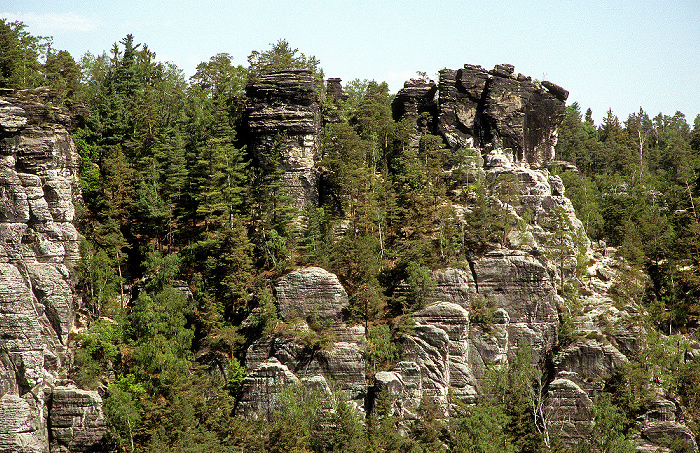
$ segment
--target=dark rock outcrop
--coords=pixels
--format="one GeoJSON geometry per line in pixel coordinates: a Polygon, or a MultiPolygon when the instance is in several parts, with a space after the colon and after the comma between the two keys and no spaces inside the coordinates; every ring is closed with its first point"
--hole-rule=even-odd
{"type": "Polygon", "coordinates": [[[334,100],[340,100],[344,101],[349,98],[349,94],[345,92],[342,86],[340,78],[330,78],[326,80],[326,96],[334,100]]]}
{"type": "Polygon", "coordinates": [[[487,71],[480,66],[466,65],[460,70],[444,69],[440,71],[438,130],[451,148],[475,147],[485,149],[500,148],[512,150],[516,162],[539,168],[554,157],[554,148],[557,137],[557,128],[565,116],[565,101],[568,96],[568,91],[550,82],[539,83],[521,74],[515,75],[513,65],[497,65],[492,71],[487,71]]]}
{"type": "Polygon", "coordinates": [[[435,95],[437,91],[437,87],[432,80],[418,79],[412,79],[405,82],[403,88],[399,90],[392,102],[392,113],[395,120],[406,120],[417,123],[421,115],[425,113],[422,127],[430,132],[434,132],[434,119],[437,115],[437,105],[435,99],[435,95]]]}

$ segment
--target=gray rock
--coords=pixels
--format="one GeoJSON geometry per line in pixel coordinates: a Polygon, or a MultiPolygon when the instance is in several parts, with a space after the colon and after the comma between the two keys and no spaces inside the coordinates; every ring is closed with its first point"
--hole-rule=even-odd
{"type": "Polygon", "coordinates": [[[587,441],[591,427],[593,403],[586,392],[575,382],[567,378],[559,377],[550,383],[543,410],[544,415],[550,435],[556,436],[566,445],[574,445],[581,442],[587,441]]]}
{"type": "Polygon", "coordinates": [[[272,358],[276,359],[298,378],[318,376],[322,376],[330,383],[334,383],[353,400],[362,400],[366,394],[365,363],[363,348],[354,343],[336,342],[331,350],[312,350],[296,342],[292,339],[265,337],[251,344],[246,355],[246,366],[249,370],[257,368],[272,358]]]}
{"type": "Polygon", "coordinates": [[[319,95],[317,91],[317,83],[309,70],[289,70],[264,75],[246,87],[246,93],[250,102],[247,111],[247,123],[249,131],[249,148],[259,159],[271,153],[279,153],[280,165],[285,172],[283,180],[298,206],[314,205],[318,204],[318,175],[314,168],[318,151],[321,126],[321,119],[319,111],[319,95]],[[279,137],[284,137],[284,143],[276,143],[279,137]]]}
{"type": "Polygon", "coordinates": [[[338,78],[328,78],[326,81],[326,95],[331,98],[335,100],[346,100],[349,98],[349,94],[345,92],[341,84],[342,79],[338,78]]]}
{"type": "Polygon", "coordinates": [[[71,356],[66,345],[68,334],[73,327],[77,306],[73,290],[73,268],[79,257],[78,245],[79,237],[72,223],[74,216],[74,201],[80,160],[69,132],[73,116],[62,108],[49,109],[40,100],[49,98],[50,90],[36,89],[16,93],[6,90],[0,91],[0,335],[0,397],[0,451],[49,451],[49,438],[53,439],[52,451],[85,451],[100,442],[107,427],[99,395],[75,389],[52,391],[53,385],[71,365],[71,356]],[[49,437],[49,419],[53,429],[49,437]]]}
{"type": "Polygon", "coordinates": [[[470,308],[476,294],[476,287],[471,272],[465,271],[461,269],[451,268],[441,270],[437,270],[432,273],[432,277],[436,284],[435,288],[426,296],[426,303],[441,302],[448,302],[456,304],[468,310],[470,308]]]}
{"type": "Polygon", "coordinates": [[[489,71],[479,66],[465,65],[463,69],[457,70],[444,69],[440,71],[439,96],[438,131],[452,149],[471,147],[512,149],[514,153],[514,162],[535,168],[540,168],[553,158],[558,126],[565,117],[565,100],[569,92],[550,82],[545,82],[541,86],[524,76],[516,76],[512,65],[502,64],[489,71]]]}
{"type": "Polygon", "coordinates": [[[434,127],[433,120],[436,116],[437,110],[437,105],[435,101],[435,95],[437,88],[433,81],[427,81],[423,79],[412,79],[405,82],[403,88],[398,91],[392,103],[392,112],[395,120],[408,120],[415,124],[421,114],[427,113],[428,124],[422,125],[432,132],[434,127]]]}
{"type": "Polygon", "coordinates": [[[698,448],[694,435],[686,425],[676,422],[656,422],[644,427],[641,432],[641,437],[647,440],[656,447],[660,447],[669,446],[667,441],[676,441],[686,445],[692,453],[698,453],[698,448]]]}
{"type": "Polygon", "coordinates": [[[237,415],[252,419],[270,419],[275,410],[279,410],[279,395],[285,387],[300,380],[284,365],[274,357],[252,370],[244,379],[242,387],[242,396],[236,410],[237,415]]]}
{"type": "Polygon", "coordinates": [[[341,320],[343,308],[348,304],[348,295],[336,276],[319,267],[310,267],[293,271],[281,279],[276,287],[276,295],[280,314],[284,320],[290,320],[296,317],[306,320],[315,317],[319,320],[341,320]]]}
{"type": "Polygon", "coordinates": [[[105,436],[108,424],[107,420],[102,410],[102,399],[96,391],[90,391],[69,387],[58,386],[52,391],[49,415],[49,423],[51,431],[51,452],[81,452],[94,451],[106,441],[105,436]]]}
{"type": "Polygon", "coordinates": [[[0,436],[0,452],[44,453],[48,451],[48,442],[45,427],[41,425],[42,419],[38,409],[23,398],[12,394],[4,394],[0,400],[0,436]]]}
{"type": "Polygon", "coordinates": [[[594,339],[585,339],[585,338],[561,351],[555,358],[554,363],[556,371],[566,371],[575,372],[584,379],[603,379],[612,376],[619,365],[627,361],[626,357],[610,344],[603,344],[594,339]]]}
{"type": "Polygon", "coordinates": [[[26,126],[27,122],[27,117],[25,111],[20,107],[16,106],[4,99],[0,99],[0,129],[4,132],[15,132],[26,126]]]}
{"type": "Polygon", "coordinates": [[[393,403],[392,411],[394,415],[408,419],[417,419],[416,411],[420,403],[423,393],[421,368],[414,362],[403,361],[397,363],[393,371],[383,371],[375,374],[374,392],[375,396],[374,403],[378,404],[382,397],[387,397],[391,399],[393,403]]]}

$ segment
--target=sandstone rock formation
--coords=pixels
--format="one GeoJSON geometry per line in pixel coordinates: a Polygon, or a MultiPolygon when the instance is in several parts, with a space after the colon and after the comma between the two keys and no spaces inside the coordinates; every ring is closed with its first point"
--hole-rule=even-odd
{"type": "Polygon", "coordinates": [[[437,89],[439,98],[436,106],[433,97],[436,91],[434,83],[420,80],[411,80],[398,92],[393,105],[395,118],[414,121],[423,112],[428,112],[435,117],[438,132],[451,148],[510,149],[517,163],[540,168],[554,157],[554,148],[557,138],[557,128],[565,116],[565,101],[569,93],[559,86],[547,81],[539,83],[521,74],[515,74],[513,65],[498,65],[490,72],[479,66],[466,64],[463,69],[442,69],[437,89]]]}
{"type": "Polygon", "coordinates": [[[73,200],[80,195],[76,190],[79,158],[69,132],[73,120],[66,109],[46,106],[50,93],[47,89],[16,92],[7,89],[0,91],[0,331],[2,335],[0,342],[0,420],[7,421],[0,424],[0,451],[48,451],[50,437],[58,444],[52,451],[82,451],[103,438],[105,427],[100,398],[95,393],[81,394],[81,402],[74,401],[55,386],[64,380],[72,361],[66,340],[73,325],[78,302],[72,290],[73,266],[79,258],[77,232],[72,222],[75,214],[73,200]],[[77,415],[62,419],[62,411],[73,411],[77,415]],[[95,423],[86,421],[84,415],[89,412],[94,415],[95,423]],[[49,434],[48,424],[53,422],[57,430],[49,434]]]}
{"type": "Polygon", "coordinates": [[[312,378],[327,384],[334,383],[359,405],[363,406],[367,388],[365,377],[364,330],[363,326],[347,326],[344,321],[344,309],[348,302],[347,293],[335,275],[316,267],[298,269],[280,280],[275,289],[282,321],[301,334],[296,337],[288,330],[277,336],[266,336],[253,343],[248,349],[245,363],[249,373],[243,383],[242,397],[236,412],[249,417],[268,417],[270,412],[277,404],[279,394],[284,387],[276,379],[290,384],[305,378],[312,378]],[[324,335],[332,335],[336,340],[330,349],[311,348],[298,338],[312,329],[308,324],[325,330],[324,335]]]}
{"type": "Polygon", "coordinates": [[[320,136],[321,118],[319,111],[319,97],[317,82],[309,70],[290,70],[264,75],[246,87],[246,93],[250,101],[247,111],[247,120],[249,136],[249,148],[257,158],[268,158],[274,154],[285,173],[283,179],[291,195],[299,206],[318,203],[318,175],[315,168],[320,136]]]}
{"type": "MultiPolygon", "coordinates": [[[[607,295],[617,265],[609,252],[586,239],[560,178],[549,173],[549,165],[568,165],[553,161],[558,126],[565,116],[566,90],[548,81],[539,82],[515,72],[512,65],[498,65],[490,72],[479,66],[465,65],[461,70],[442,69],[438,84],[424,79],[408,80],[392,102],[394,119],[410,121],[415,127],[409,146],[418,147],[423,132],[440,135],[450,149],[475,148],[482,158],[472,170],[476,176],[491,181],[495,192],[508,192],[508,200],[492,196],[491,203],[508,212],[521,227],[510,228],[503,248],[492,249],[470,261],[468,269],[443,269],[432,272],[436,287],[426,296],[424,308],[414,313],[415,329],[399,339],[405,355],[391,370],[376,372],[372,389],[367,389],[363,378],[364,360],[362,354],[364,329],[344,325],[342,310],[349,298],[335,276],[317,268],[299,269],[281,280],[276,289],[280,315],[300,333],[309,332],[311,319],[328,322],[338,340],[332,350],[310,350],[292,335],[262,338],[249,347],[246,361],[249,371],[238,413],[248,416],[267,417],[285,383],[314,379],[326,383],[336,380],[359,404],[369,408],[384,393],[392,398],[395,414],[412,420],[423,396],[434,400],[447,416],[449,406],[448,393],[468,403],[477,400],[487,368],[507,364],[521,341],[532,345],[533,364],[546,369],[541,415],[549,433],[570,446],[585,440],[591,431],[593,401],[606,382],[639,346],[639,333],[632,327],[634,310],[619,310],[607,295]],[[571,309],[558,293],[565,282],[582,285],[576,274],[577,260],[588,261],[587,296],[581,298],[583,313],[571,317],[577,339],[553,358],[561,315],[571,309]],[[471,321],[475,306],[486,302],[496,310],[489,326],[471,321]]],[[[269,98],[254,94],[253,130],[283,130],[298,143],[313,143],[314,126],[309,99],[302,101],[306,127],[280,114],[261,120],[262,112],[297,109],[288,100],[276,100],[274,93],[287,91],[286,98],[303,98],[300,93],[310,93],[308,73],[281,73],[269,77],[269,98]]],[[[663,433],[675,435],[697,451],[691,434],[661,397],[640,423],[640,449],[662,447],[663,433]]],[[[327,96],[343,100],[339,79],[328,80],[327,96]]],[[[286,163],[291,179],[303,166],[286,163]]],[[[459,215],[471,208],[466,204],[453,206],[459,215]]],[[[253,149],[268,153],[272,147],[254,144],[253,149]]],[[[271,143],[269,131],[258,143],[271,143]]],[[[398,285],[395,296],[408,290],[398,285]]],[[[313,160],[308,158],[304,168],[312,168],[313,160]]]]}

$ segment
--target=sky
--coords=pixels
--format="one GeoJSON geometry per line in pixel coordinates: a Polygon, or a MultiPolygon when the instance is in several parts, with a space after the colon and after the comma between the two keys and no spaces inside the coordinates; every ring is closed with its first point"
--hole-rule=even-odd
{"type": "Polygon", "coordinates": [[[609,109],[623,121],[641,108],[652,117],[659,113],[670,115],[681,110],[691,127],[700,110],[700,0],[614,0],[610,1],[546,0],[535,1],[463,0],[279,0],[275,1],[165,0],[1,0],[0,17],[25,23],[30,34],[53,37],[54,50],[68,50],[77,61],[86,52],[100,54],[131,32],[138,43],[146,43],[160,61],[173,61],[189,78],[198,64],[223,51],[232,55],[236,64],[246,65],[251,50],[267,51],[273,43],[283,38],[305,55],[319,58],[326,77],[340,77],[345,82],[355,79],[386,81],[394,93],[421,70],[434,77],[441,68],[457,69],[468,63],[491,69],[496,64],[511,63],[516,71],[540,80],[548,80],[571,91],[567,104],[578,102],[583,111],[590,107],[598,124],[609,109]]]}

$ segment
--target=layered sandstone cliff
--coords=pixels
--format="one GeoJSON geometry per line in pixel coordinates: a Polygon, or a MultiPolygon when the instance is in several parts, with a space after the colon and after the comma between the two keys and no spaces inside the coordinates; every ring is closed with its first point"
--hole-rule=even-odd
{"type": "Polygon", "coordinates": [[[74,323],[78,304],[73,289],[73,268],[79,257],[77,232],[73,224],[75,215],[74,200],[79,194],[76,188],[79,157],[68,131],[73,120],[67,109],[47,106],[51,94],[46,88],[20,92],[0,90],[0,377],[0,451],[46,452],[50,451],[84,451],[99,443],[106,431],[101,399],[97,393],[77,389],[69,385],[66,372],[71,365],[71,352],[67,345],[68,336],[74,323]]]}
{"type": "MultiPolygon", "coordinates": [[[[448,416],[450,395],[468,403],[477,401],[486,369],[507,364],[523,340],[532,346],[533,363],[543,370],[540,416],[549,434],[572,446],[587,438],[592,425],[594,399],[619,366],[628,361],[640,339],[640,331],[634,329],[636,308],[619,310],[608,295],[618,263],[604,245],[592,244],[580,233],[582,229],[560,178],[546,169],[554,157],[558,126],[565,116],[566,90],[548,81],[539,82],[516,72],[511,65],[498,65],[490,72],[478,66],[466,65],[460,70],[441,70],[439,83],[423,80],[409,80],[393,101],[394,118],[414,122],[416,133],[411,146],[418,146],[421,130],[439,134],[450,149],[472,148],[480,154],[479,177],[508,181],[509,201],[490,200],[509,212],[521,227],[511,230],[503,246],[471,259],[468,270],[451,268],[433,271],[436,287],[427,295],[425,308],[414,313],[415,329],[401,337],[402,360],[389,370],[379,372],[365,382],[364,326],[344,326],[343,318],[348,296],[335,276],[319,268],[299,269],[281,280],[275,290],[282,319],[308,331],[310,315],[331,321],[338,340],[331,349],[311,350],[290,336],[264,337],[249,347],[246,362],[250,374],[245,380],[239,414],[249,417],[267,417],[276,406],[280,391],[293,382],[336,384],[361,406],[369,410],[378,396],[388,392],[394,403],[394,413],[411,420],[424,396],[433,400],[448,416]],[[571,316],[569,304],[560,295],[562,283],[583,284],[576,265],[586,267],[585,290],[579,298],[581,312],[571,316]],[[495,305],[492,322],[487,328],[472,321],[478,302],[486,300],[495,305]],[[558,334],[561,318],[569,315],[574,331],[568,345],[559,351],[558,334]]],[[[650,450],[662,446],[663,433],[681,438],[693,452],[698,450],[691,432],[682,422],[677,406],[660,395],[639,423],[639,448],[650,450]]],[[[307,127],[290,149],[297,143],[313,143],[313,128],[307,127]]],[[[283,118],[279,126],[294,131],[283,118]]],[[[288,108],[273,100],[274,108],[288,108]]],[[[471,208],[460,204],[457,211],[471,208]]],[[[298,89],[288,81],[285,86],[298,89]]]]}

